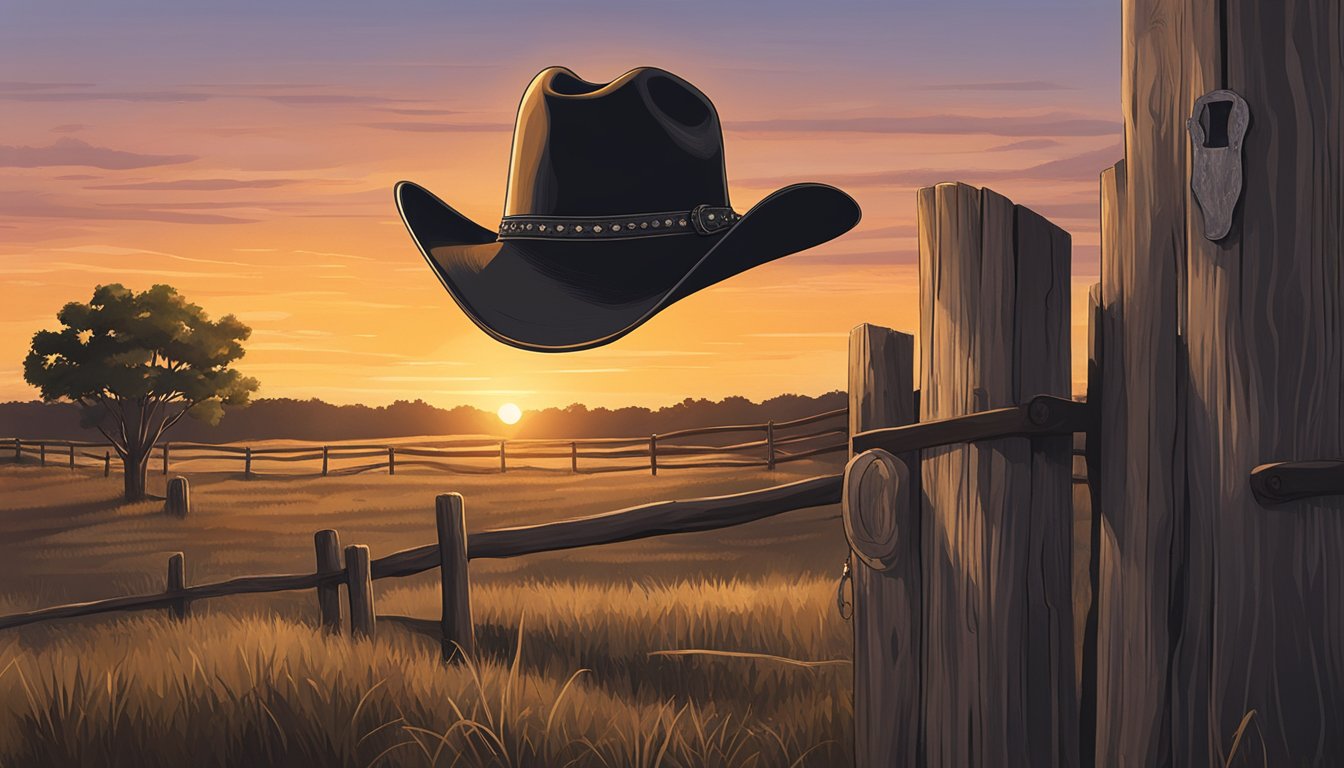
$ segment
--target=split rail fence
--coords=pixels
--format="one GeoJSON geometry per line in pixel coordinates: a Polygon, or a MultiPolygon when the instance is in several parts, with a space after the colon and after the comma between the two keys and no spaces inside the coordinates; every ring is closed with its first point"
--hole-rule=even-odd
{"type": "MultiPolygon", "coordinates": [[[[461,473],[506,472],[512,469],[536,469],[538,465],[517,462],[549,462],[549,468],[565,468],[574,473],[645,470],[656,476],[659,470],[735,467],[767,467],[847,450],[846,409],[841,408],[789,421],[703,427],[637,437],[567,439],[523,439],[457,438],[426,443],[326,445],[311,443],[289,446],[256,447],[169,441],[155,447],[152,458],[161,474],[168,475],[171,466],[188,465],[190,472],[234,471],[228,467],[239,467],[245,479],[265,474],[256,468],[309,462],[320,476],[346,475],[385,470],[389,475],[410,466],[461,473]],[[745,434],[748,439],[721,445],[682,442],[690,438],[745,434]],[[347,464],[361,459],[379,459],[370,463],[347,464]]],[[[107,477],[119,461],[108,443],[99,442],[7,438],[2,441],[12,448],[13,462],[36,461],[40,466],[101,467],[107,477]]]]}

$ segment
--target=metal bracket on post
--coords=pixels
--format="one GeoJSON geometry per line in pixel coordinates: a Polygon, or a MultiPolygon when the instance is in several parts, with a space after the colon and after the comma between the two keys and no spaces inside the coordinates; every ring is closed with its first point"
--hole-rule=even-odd
{"type": "Polygon", "coordinates": [[[1249,106],[1241,96],[1230,90],[1216,90],[1203,95],[1195,102],[1192,115],[1186,124],[1192,139],[1193,163],[1191,189],[1203,213],[1205,238],[1216,242],[1227,236],[1231,230],[1233,213],[1241,195],[1243,183],[1242,160],[1242,143],[1250,121],[1249,106]]]}
{"type": "Polygon", "coordinates": [[[1266,506],[1321,496],[1344,495],[1344,460],[1318,460],[1314,461],[1291,461],[1266,464],[1255,467],[1250,474],[1250,486],[1260,504],[1266,506]]]}

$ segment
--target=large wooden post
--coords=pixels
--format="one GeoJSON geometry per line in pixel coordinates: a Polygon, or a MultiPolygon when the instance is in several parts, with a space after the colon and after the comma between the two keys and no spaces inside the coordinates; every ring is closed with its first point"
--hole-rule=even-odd
{"type": "Polygon", "coordinates": [[[444,661],[460,661],[474,656],[474,629],[471,612],[467,549],[468,541],[465,524],[463,498],[458,492],[436,496],[436,519],[440,559],[442,656],[444,661]]]}
{"type": "MultiPolygon", "coordinates": [[[[921,570],[918,535],[900,536],[889,569],[874,569],[861,557],[853,558],[855,660],[854,673],[856,764],[860,768],[920,765],[922,677],[921,570]]],[[[917,420],[913,380],[913,336],[866,323],[851,330],[849,341],[849,433],[911,423],[917,420]]],[[[918,515],[918,452],[897,457],[909,468],[908,500],[903,509],[918,515]]],[[[917,518],[910,526],[918,531],[917,518]]]]}
{"type": "MultiPolygon", "coordinates": [[[[1337,724],[1344,705],[1344,638],[1344,497],[1318,497],[1267,509],[1256,502],[1247,480],[1251,468],[1266,462],[1339,458],[1344,446],[1344,272],[1339,261],[1344,234],[1344,11],[1336,0],[1266,3],[1255,0],[1124,0],[1123,33],[1126,160],[1103,178],[1103,243],[1102,519],[1099,584],[1097,762],[1108,765],[1223,765],[1247,716],[1235,765],[1331,765],[1344,763],[1344,732],[1337,724]],[[1205,239],[1204,211],[1190,191],[1195,154],[1186,124],[1201,94],[1227,88],[1243,97],[1251,115],[1241,151],[1240,197],[1228,235],[1215,243],[1205,239]]],[[[1217,147],[1219,130],[1206,130],[1206,146],[1217,147]]],[[[1221,119],[1212,112],[1194,117],[1212,125],[1221,119]]]]}
{"type": "MultiPolygon", "coordinates": [[[[924,450],[922,459],[925,646],[924,715],[927,764],[941,766],[1075,766],[1079,762],[1072,609],[1072,437],[1010,438],[924,450]]],[[[991,191],[943,183],[918,192],[921,287],[921,422],[1024,403],[1037,394],[1070,396],[1070,236],[1033,212],[991,191]]]]}

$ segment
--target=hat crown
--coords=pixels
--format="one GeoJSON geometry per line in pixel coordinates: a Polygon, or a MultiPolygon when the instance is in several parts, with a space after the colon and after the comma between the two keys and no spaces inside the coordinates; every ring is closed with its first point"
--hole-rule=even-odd
{"type": "Polygon", "coordinates": [[[587,83],[566,68],[552,67],[535,76],[518,106],[504,215],[595,216],[689,210],[701,205],[728,206],[728,198],[720,121],[712,103],[697,89],[673,74],[652,67],[633,70],[608,84],[587,83]]]}

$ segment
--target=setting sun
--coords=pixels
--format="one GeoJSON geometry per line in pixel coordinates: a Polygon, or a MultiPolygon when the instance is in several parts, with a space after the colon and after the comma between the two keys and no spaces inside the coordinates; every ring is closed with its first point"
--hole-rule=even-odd
{"type": "Polygon", "coordinates": [[[501,421],[506,424],[511,425],[516,424],[520,419],[522,415],[521,409],[515,403],[506,403],[499,408],[498,415],[501,421]]]}

